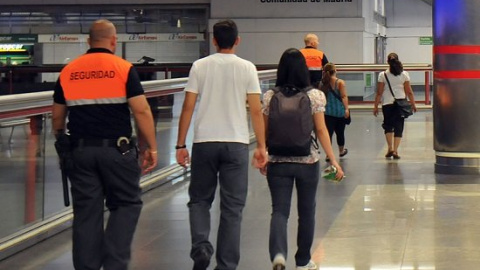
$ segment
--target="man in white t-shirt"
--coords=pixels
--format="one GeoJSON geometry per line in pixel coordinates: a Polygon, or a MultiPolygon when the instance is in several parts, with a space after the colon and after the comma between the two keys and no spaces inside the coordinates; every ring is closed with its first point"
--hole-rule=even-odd
{"type": "Polygon", "coordinates": [[[180,118],[176,151],[177,163],[185,167],[190,163],[190,157],[186,145],[186,138],[197,100],[199,99],[195,120],[191,162],[191,179],[189,189],[190,202],[188,202],[192,244],[190,255],[194,262],[193,270],[206,270],[215,251],[209,239],[210,227],[210,208],[215,196],[217,184],[220,183],[221,214],[217,238],[216,254],[217,270],[236,270],[239,261],[240,229],[243,209],[246,201],[248,185],[249,133],[246,104],[248,103],[251,119],[257,142],[252,163],[256,168],[262,168],[266,163],[268,158],[266,153],[264,124],[262,116],[260,98],[261,92],[256,67],[250,62],[235,55],[235,48],[240,41],[236,24],[229,19],[215,24],[213,28],[213,43],[217,49],[217,53],[194,62],[190,71],[188,83],[185,89],[185,98],[180,118]]]}

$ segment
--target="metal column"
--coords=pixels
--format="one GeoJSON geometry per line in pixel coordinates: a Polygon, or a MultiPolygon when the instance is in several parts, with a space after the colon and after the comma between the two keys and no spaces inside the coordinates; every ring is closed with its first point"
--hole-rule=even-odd
{"type": "Polygon", "coordinates": [[[433,5],[434,66],[434,76],[435,86],[433,114],[434,118],[434,148],[436,155],[435,172],[446,174],[480,174],[480,21],[477,16],[480,11],[480,0],[434,0],[433,5]]]}

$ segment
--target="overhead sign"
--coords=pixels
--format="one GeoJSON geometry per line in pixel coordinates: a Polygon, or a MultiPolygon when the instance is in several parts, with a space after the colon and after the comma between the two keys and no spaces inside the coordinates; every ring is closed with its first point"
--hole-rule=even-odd
{"type": "Polygon", "coordinates": [[[0,44],[0,52],[20,52],[27,51],[23,44],[0,44]]]}
{"type": "Polygon", "coordinates": [[[266,18],[352,18],[362,17],[365,2],[377,2],[373,0],[364,1],[358,0],[244,0],[238,1],[210,0],[211,4],[211,18],[230,18],[235,20],[237,18],[257,18],[261,19],[266,18]]]}
{"type": "Polygon", "coordinates": [[[38,39],[39,43],[82,43],[87,41],[88,35],[82,34],[55,34],[51,35],[39,35],[38,39]]]}
{"type": "Polygon", "coordinates": [[[199,33],[167,33],[163,34],[118,34],[118,42],[149,42],[170,41],[204,41],[204,35],[199,33]]]}
{"type": "Polygon", "coordinates": [[[30,34],[11,34],[7,35],[0,35],[0,43],[31,43],[29,44],[38,42],[38,35],[30,34]]]}
{"type": "Polygon", "coordinates": [[[433,37],[429,36],[425,37],[419,37],[419,45],[433,45],[433,37]]]}
{"type": "MultiPolygon", "coordinates": [[[[117,42],[149,42],[172,41],[176,42],[181,41],[204,41],[204,35],[200,33],[176,33],[154,34],[140,34],[137,33],[133,34],[117,34],[117,42]]],[[[38,35],[38,43],[82,43],[87,42],[88,35],[84,34],[55,34],[51,35],[38,35]]]]}

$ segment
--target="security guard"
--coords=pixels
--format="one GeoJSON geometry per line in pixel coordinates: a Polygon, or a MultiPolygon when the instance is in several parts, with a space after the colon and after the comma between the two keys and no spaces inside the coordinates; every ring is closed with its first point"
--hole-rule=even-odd
{"type": "Polygon", "coordinates": [[[93,23],[90,29],[88,41],[90,48],[86,53],[64,67],[55,86],[53,98],[52,126],[56,136],[61,135],[65,129],[68,113],[68,129],[72,148],[71,153],[72,167],[68,173],[73,201],[73,262],[76,270],[90,269],[121,270],[127,269],[130,258],[132,240],[142,206],[139,182],[141,171],[138,161],[137,147],[131,138],[132,130],[130,115],[131,110],[141,133],[146,139],[148,147],[144,154],[143,171],[151,171],[157,164],[157,147],[152,115],[137,73],[130,63],[114,55],[117,42],[115,26],[108,20],[98,20],[93,23]],[[107,225],[104,230],[104,201],[110,212],[107,225]]]}
{"type": "Polygon", "coordinates": [[[329,62],[325,54],[321,51],[317,49],[319,44],[319,40],[316,34],[309,33],[305,36],[304,40],[306,48],[300,50],[303,55],[304,55],[310,75],[310,80],[313,87],[319,88],[320,81],[321,83],[323,66],[329,62]]]}

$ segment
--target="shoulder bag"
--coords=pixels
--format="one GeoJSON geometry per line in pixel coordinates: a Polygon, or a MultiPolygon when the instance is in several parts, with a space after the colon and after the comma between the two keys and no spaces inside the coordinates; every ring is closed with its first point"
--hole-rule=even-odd
{"type": "MultiPolygon", "coordinates": [[[[334,89],[333,90],[330,86],[330,90],[333,95],[343,104],[341,97],[336,93],[334,89]]],[[[344,123],[347,125],[349,125],[351,122],[351,114],[349,109],[349,114],[348,118],[342,118],[344,119],[344,123]]],[[[336,90],[337,86],[338,78],[335,82],[335,88],[336,90]]]]}
{"type": "Polygon", "coordinates": [[[394,99],[394,106],[396,106],[399,115],[403,118],[407,118],[412,115],[413,115],[413,112],[411,104],[406,98],[402,99],[397,99],[394,94],[389,80],[387,76],[386,72],[384,72],[384,77],[386,78],[388,85],[390,91],[394,99]]]}

